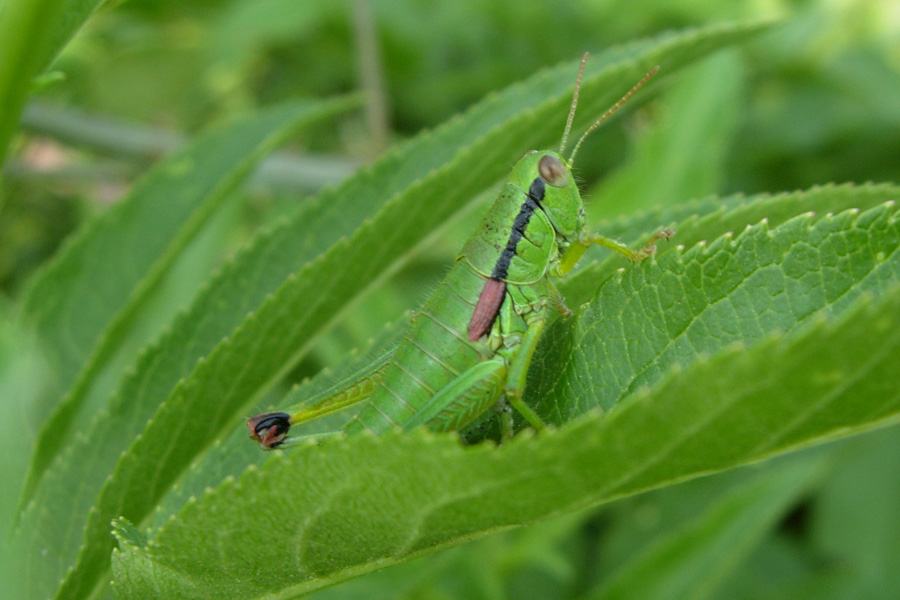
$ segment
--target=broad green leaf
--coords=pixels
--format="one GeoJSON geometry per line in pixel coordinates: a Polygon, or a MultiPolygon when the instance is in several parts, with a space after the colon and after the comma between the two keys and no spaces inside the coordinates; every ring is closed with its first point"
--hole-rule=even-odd
{"type": "Polygon", "coordinates": [[[811,520],[812,537],[818,550],[834,565],[834,570],[843,580],[827,598],[838,598],[865,595],[869,597],[896,597],[900,592],[897,574],[900,563],[900,515],[896,509],[900,504],[900,436],[896,427],[846,444],[833,476],[823,489],[812,511],[811,520]]]}
{"type": "Polygon", "coordinates": [[[838,314],[865,293],[882,293],[900,280],[900,227],[893,202],[862,213],[852,210],[817,220],[804,214],[771,231],[766,223],[748,228],[736,238],[727,234],[710,245],[700,244],[683,253],[671,250],[643,268],[624,270],[605,281],[598,299],[585,308],[574,320],[557,321],[540,343],[547,350],[529,373],[529,396],[540,414],[556,424],[599,406],[608,410],[622,397],[655,380],[673,366],[690,364],[701,355],[714,353],[735,342],[750,343],[776,331],[790,331],[819,316],[819,311],[838,314]]]}
{"type": "Polygon", "coordinates": [[[22,450],[22,440],[32,434],[27,424],[34,422],[33,408],[42,391],[42,383],[47,375],[48,367],[42,358],[33,335],[17,326],[5,302],[0,301],[0,471],[4,481],[0,495],[0,586],[4,597],[13,598],[23,597],[19,563],[20,553],[9,541],[11,537],[11,526],[15,521],[17,497],[27,471],[29,457],[22,450]]]}
{"type": "Polygon", "coordinates": [[[183,250],[227,196],[266,153],[301,128],[353,106],[353,101],[345,99],[325,102],[280,105],[205,134],[188,147],[160,164],[138,183],[129,197],[89,224],[37,277],[25,296],[23,318],[37,330],[55,372],[57,390],[70,389],[39,433],[32,462],[32,480],[25,492],[26,499],[48,464],[66,441],[69,428],[82,429],[88,422],[85,415],[79,416],[90,386],[126,337],[146,299],[183,250]]]}
{"type": "MultiPolygon", "coordinates": [[[[48,593],[63,579],[58,595],[79,598],[92,591],[108,566],[108,522],[118,514],[140,522],[197,456],[235,423],[235,417],[301,356],[314,338],[343,313],[343,308],[397,268],[434,229],[443,225],[469,198],[504,174],[510,163],[531,147],[555,143],[565,119],[576,63],[540,73],[416,142],[404,146],[332,192],[326,192],[308,209],[262,236],[210,285],[242,290],[236,297],[204,295],[187,316],[216,325],[200,329],[211,338],[195,339],[196,323],[180,318],[165,338],[142,355],[136,371],[125,380],[108,413],[103,413],[83,436],[77,436],[48,472],[21,521],[30,541],[28,576],[36,593],[48,593]],[[285,237],[311,231],[316,235],[302,239],[304,263],[292,263],[294,256],[272,252],[285,237]],[[251,298],[236,321],[231,306],[223,313],[196,311],[200,304],[240,303],[251,298]],[[258,282],[285,268],[283,277],[258,282]],[[55,551],[43,552],[52,538],[55,551]]],[[[618,97],[648,66],[659,63],[669,73],[692,60],[762,29],[760,24],[713,27],[617,48],[596,58],[582,85],[579,123],[586,123],[618,97]]]]}
{"type": "Polygon", "coordinates": [[[747,478],[742,485],[723,494],[687,523],[661,537],[626,564],[610,580],[584,597],[592,600],[653,598],[658,600],[688,598],[700,599],[708,596],[724,575],[734,567],[748,551],[776,522],[822,473],[826,458],[820,455],[780,464],[770,464],[770,468],[747,478]]]}
{"type": "MultiPolygon", "coordinates": [[[[207,450],[182,476],[159,503],[154,512],[152,522],[161,525],[180,509],[189,498],[202,494],[205,489],[217,484],[227,477],[239,474],[247,465],[262,462],[266,456],[255,443],[248,443],[249,437],[246,427],[234,427],[227,437],[207,450]]],[[[296,405],[307,403],[310,399],[343,390],[358,378],[358,374],[376,363],[380,364],[396,347],[409,328],[409,314],[397,322],[389,325],[362,351],[347,357],[335,369],[325,368],[314,377],[294,387],[280,399],[276,406],[257,407],[252,414],[269,410],[281,410],[296,409],[296,405]]],[[[299,435],[338,431],[356,411],[349,409],[331,417],[321,418],[295,428],[299,435]]]]}
{"type": "Polygon", "coordinates": [[[362,436],[273,456],[262,466],[227,481],[188,505],[149,542],[123,521],[118,526],[119,549],[114,555],[114,585],[119,598],[142,598],[151,590],[160,597],[211,598],[297,597],[312,590],[483,535],[707,473],[714,472],[900,420],[900,386],[896,386],[896,355],[900,347],[900,288],[895,287],[876,302],[869,295],[838,319],[820,319],[792,335],[774,334],[753,346],[734,346],[666,377],[653,388],[643,388],[608,415],[594,412],[540,436],[521,435],[500,449],[489,444],[463,449],[452,435],[433,435],[421,430],[413,435],[362,436]],[[845,348],[865,348],[865,352],[847,352],[845,348]]]}
{"type": "MultiPolygon", "coordinates": [[[[866,206],[896,195],[896,190],[887,186],[852,188],[845,186],[840,188],[817,189],[810,192],[768,197],[741,199],[742,203],[730,202],[733,207],[731,211],[718,210],[715,221],[720,230],[725,228],[723,224],[742,218],[752,208],[751,212],[764,211],[774,215],[791,211],[803,213],[809,206],[834,207],[848,205],[866,206]]],[[[225,475],[239,473],[242,465],[258,462],[248,450],[244,431],[237,431],[228,442],[205,458],[202,464],[191,470],[189,479],[192,483],[185,489],[179,489],[177,498],[167,498],[167,504],[180,501],[192,493],[199,495],[206,486],[213,485],[225,475]]],[[[896,232],[896,223],[861,217],[854,222],[854,212],[849,212],[817,225],[820,238],[827,239],[826,233],[834,229],[833,219],[848,219],[852,224],[842,235],[852,239],[856,230],[862,231],[873,230],[866,238],[872,241],[871,251],[877,254],[882,243],[885,250],[891,250],[897,239],[889,231],[896,232]],[[872,222],[881,223],[883,229],[878,235],[878,226],[872,226],[872,222]]],[[[737,256],[734,260],[739,263],[747,260],[747,254],[754,255],[759,245],[751,242],[760,237],[768,238],[769,234],[765,227],[756,227],[748,231],[733,250],[737,256]]],[[[813,219],[807,216],[793,221],[783,229],[785,243],[795,242],[801,245],[806,239],[803,235],[816,237],[807,231],[813,219]]],[[[313,393],[315,388],[303,386],[291,394],[279,407],[283,407],[313,393]]],[[[614,314],[629,302],[623,301],[607,305],[605,294],[602,290],[596,304],[605,308],[614,314]]],[[[648,266],[643,269],[640,281],[649,297],[659,292],[657,288],[648,284],[646,271],[651,271],[658,266],[648,266]]],[[[611,297],[618,298],[622,283],[614,279],[606,284],[612,290],[611,297]]],[[[611,357],[606,361],[598,361],[593,370],[602,372],[605,364],[620,364],[621,360],[611,357]]],[[[558,340],[550,340],[548,353],[555,357],[560,347],[558,340]]],[[[863,276],[864,270],[856,269],[857,274],[861,277],[860,289],[866,288],[870,276],[863,276]]],[[[168,510],[157,514],[156,523],[161,525],[169,514],[168,510]]],[[[658,267],[663,273],[669,270],[665,263],[673,257],[663,257],[658,267]]],[[[569,361],[590,344],[583,343],[568,357],[569,361]]],[[[771,302],[776,307],[790,298],[776,296],[771,302]]],[[[639,327],[641,318],[626,321],[639,327]]],[[[834,240],[822,243],[826,248],[835,245],[834,240]]],[[[893,207],[878,207],[875,212],[888,210],[893,207]]],[[[890,259],[896,267],[896,251],[890,259]]],[[[645,320],[652,323],[655,317],[648,315],[645,320]]],[[[882,259],[887,263],[889,254],[885,253],[882,259]]],[[[754,338],[749,334],[744,340],[749,342],[754,338]]],[[[697,318],[698,323],[707,317],[702,315],[697,318]]],[[[634,302],[642,307],[646,301],[634,302]]],[[[587,398],[590,403],[596,402],[595,398],[587,398]]],[[[782,322],[786,329],[790,323],[782,322]]],[[[573,405],[573,410],[582,410],[573,405]]]]}
{"type": "MultiPolygon", "coordinates": [[[[749,197],[739,195],[722,198],[708,198],[665,209],[657,209],[599,224],[596,229],[605,234],[638,247],[654,232],[667,225],[677,224],[675,236],[671,240],[658,243],[659,254],[672,250],[674,246],[691,246],[719,236],[726,231],[739,232],[764,220],[773,227],[806,212],[813,219],[852,208],[866,210],[887,202],[900,200],[900,188],[890,184],[867,184],[859,186],[845,184],[839,186],[831,185],[815,187],[809,190],[773,195],[760,195],[749,197]]],[[[627,264],[622,258],[607,251],[598,252],[589,250],[590,256],[606,260],[588,264],[561,283],[560,287],[570,306],[575,307],[593,298],[599,283],[627,264]]]]}
{"type": "Polygon", "coordinates": [[[898,521],[896,508],[900,497],[900,484],[896,475],[900,458],[900,427],[894,426],[852,438],[830,447],[833,462],[828,478],[807,498],[788,528],[771,537],[754,552],[753,556],[716,591],[714,598],[724,600],[746,595],[747,589],[754,589],[750,597],[777,600],[850,600],[858,598],[895,598],[898,594],[898,521]]]}
{"type": "MultiPolygon", "coordinates": [[[[798,544],[796,539],[788,533],[778,532],[762,542],[737,570],[729,576],[711,596],[714,600],[731,600],[742,595],[748,590],[753,590],[752,597],[776,600],[817,600],[823,596],[803,594],[797,585],[818,570],[819,557],[810,555],[802,543],[798,544]]],[[[820,582],[833,582],[831,577],[814,577],[820,582]]]]}
{"type": "MultiPolygon", "coordinates": [[[[646,552],[649,547],[658,545],[675,532],[690,529],[693,523],[715,510],[723,498],[739,496],[741,490],[767,476],[769,472],[780,472],[782,466],[794,461],[807,462],[817,475],[807,491],[788,509],[782,520],[762,539],[758,539],[746,550],[740,550],[739,566],[733,573],[743,572],[747,563],[754,561],[756,557],[775,537],[785,535],[785,523],[793,519],[791,515],[811,497],[827,477],[835,461],[835,447],[845,442],[819,446],[773,459],[666,487],[615,502],[603,512],[610,525],[604,530],[600,543],[606,559],[599,565],[597,583],[627,568],[627,565],[646,552]]],[[[729,581],[716,586],[716,593],[725,586],[729,581]]],[[[876,435],[880,432],[869,432],[862,437],[876,435]]]]}
{"type": "MultiPolygon", "coordinates": [[[[854,188],[845,187],[818,189],[809,192],[745,199],[734,199],[725,204],[733,207],[729,211],[719,204],[708,230],[727,230],[729,223],[747,218],[746,214],[765,213],[776,215],[795,212],[804,213],[809,206],[837,208],[842,205],[868,206],[898,195],[896,188],[884,186],[854,188]]],[[[212,486],[226,474],[238,474],[245,465],[259,462],[260,458],[247,449],[244,430],[239,429],[223,444],[192,469],[187,479],[192,482],[178,489],[177,498],[167,498],[166,505],[170,506],[191,494],[199,494],[207,486],[212,486]]],[[[657,288],[645,284],[654,277],[648,273],[671,273],[666,261],[673,260],[672,256],[663,256],[657,265],[648,265],[633,275],[636,279],[628,279],[630,270],[624,274],[625,284],[617,278],[607,282],[595,304],[613,316],[623,312],[630,303],[642,306],[657,293],[657,288]],[[622,294],[631,285],[644,287],[644,294],[638,302],[622,294]]],[[[550,397],[542,389],[556,381],[569,368],[577,378],[585,374],[574,367],[558,367],[552,362],[542,370],[542,362],[537,360],[531,383],[535,392],[530,395],[540,405],[539,397],[550,397]]],[[[871,249],[877,261],[881,243],[885,252],[883,270],[892,266],[896,273],[898,256],[894,247],[896,224],[884,221],[879,235],[872,234],[869,238],[874,241],[871,249]]],[[[770,231],[760,226],[747,231],[732,250],[734,262],[744,262],[756,254],[755,240],[769,237],[770,231]]],[[[584,342],[570,354],[560,352],[566,345],[551,331],[546,345],[547,361],[562,356],[560,362],[569,363],[592,347],[584,342]]],[[[784,243],[795,242],[800,245],[811,234],[807,229],[814,221],[813,217],[807,216],[793,222],[784,233],[784,243]]],[[[276,407],[284,408],[316,393],[324,384],[317,385],[318,378],[294,391],[276,407]]],[[[750,342],[756,336],[764,335],[776,330],[778,325],[787,330],[798,325],[802,320],[771,322],[768,329],[745,333],[743,341],[750,342]]],[[[860,280],[850,297],[865,289],[875,290],[879,287],[878,271],[862,277],[863,270],[857,270],[860,280]]],[[[596,405],[597,398],[587,397],[583,407],[569,398],[563,397],[563,402],[571,402],[572,415],[596,405]]],[[[769,306],[756,305],[761,312],[778,312],[785,299],[782,295],[770,298],[769,306]]],[[[859,219],[844,235],[851,237],[871,226],[865,219],[859,219]]],[[[621,364],[621,356],[598,362],[591,370],[603,373],[607,366],[621,364]]],[[[641,317],[623,320],[618,326],[641,327],[641,317]]],[[[589,327],[598,327],[593,309],[585,312],[583,319],[591,319],[589,327]]],[[[835,226],[831,221],[819,225],[821,236],[835,226]]],[[[708,341],[713,344],[727,344],[735,338],[722,337],[708,341]]],[[[661,372],[671,360],[659,355],[660,365],[656,372],[661,372]]],[[[335,430],[342,420],[336,419],[321,430],[335,430]]],[[[169,514],[168,509],[157,514],[156,523],[160,524],[169,514]]],[[[543,416],[552,420],[562,419],[547,408],[543,416]]],[[[713,317],[702,313],[695,318],[698,325],[713,317]]],[[[357,361],[351,360],[344,365],[352,371],[358,367],[357,361]]],[[[574,327],[572,321],[562,321],[556,325],[562,328],[574,327]]],[[[853,221],[853,212],[847,212],[839,218],[853,221]]],[[[709,259],[695,253],[699,264],[709,259]]],[[[840,311],[841,303],[830,308],[840,311]]],[[[710,353],[721,345],[707,348],[710,353]]],[[[827,247],[835,245],[833,241],[823,244],[827,247]]],[[[752,288],[753,279],[744,284],[752,288]]],[[[599,384],[593,391],[604,390],[599,384]]],[[[646,316],[647,321],[652,322],[654,317],[646,316]]],[[[636,221],[645,221],[644,217],[637,217],[636,221]]],[[[881,212],[891,207],[880,207],[881,212]]],[[[367,357],[360,358],[364,365],[367,357]]],[[[820,262],[827,262],[827,256],[820,262]]]]}

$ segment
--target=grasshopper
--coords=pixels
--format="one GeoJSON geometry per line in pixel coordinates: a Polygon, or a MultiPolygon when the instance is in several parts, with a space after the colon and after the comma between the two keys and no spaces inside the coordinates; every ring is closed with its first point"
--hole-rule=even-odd
{"type": "Polygon", "coordinates": [[[584,205],[572,173],[574,159],[584,139],[633,95],[658,70],[657,66],[584,132],[567,160],[562,157],[574,116],[587,55],[583,55],[559,152],[530,150],[514,165],[508,180],[479,228],[464,246],[454,266],[416,316],[401,343],[379,364],[373,365],[343,389],[291,413],[269,412],[247,419],[251,437],[265,449],[276,449],[286,442],[291,427],[368,400],[368,404],[343,429],[348,435],[367,430],[377,434],[396,427],[407,431],[424,425],[435,431],[460,430],[495,408],[501,416],[501,439],[512,436],[511,404],[536,431],[545,428],[541,419],[523,400],[527,371],[552,309],[570,317],[571,313],[551,278],[566,277],[589,246],[595,244],[610,248],[636,263],[655,252],[655,241],[672,236],[673,230],[662,229],[641,249],[635,250],[602,235],[584,232],[584,205]]]}

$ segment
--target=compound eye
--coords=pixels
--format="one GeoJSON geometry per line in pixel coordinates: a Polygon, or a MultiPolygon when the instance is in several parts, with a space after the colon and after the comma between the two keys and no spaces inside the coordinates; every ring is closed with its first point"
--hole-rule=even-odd
{"type": "Polygon", "coordinates": [[[538,164],[539,175],[548,185],[559,188],[565,187],[568,182],[568,171],[563,163],[556,157],[550,154],[542,156],[538,164]]]}

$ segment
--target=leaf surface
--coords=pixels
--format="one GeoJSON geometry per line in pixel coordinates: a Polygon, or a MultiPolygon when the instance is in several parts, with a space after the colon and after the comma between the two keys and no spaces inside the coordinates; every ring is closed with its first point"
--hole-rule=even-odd
{"type": "Polygon", "coordinates": [[[894,206],[887,204],[863,213],[850,211],[815,221],[801,216],[772,229],[760,225],[733,239],[727,235],[711,244],[660,257],[660,262],[625,271],[636,293],[656,301],[613,302],[623,281],[606,280],[597,298],[578,315],[576,332],[595,330],[613,305],[627,307],[625,322],[641,334],[631,339],[619,331],[613,343],[634,348],[611,353],[607,336],[580,334],[570,348],[554,348],[554,357],[594,356],[570,385],[555,387],[560,406],[571,403],[570,416],[599,397],[596,385],[616,386],[623,398],[609,414],[594,410],[540,436],[521,435],[505,446],[459,447],[453,436],[415,435],[362,436],[276,455],[191,502],[148,541],[121,533],[114,580],[121,597],[138,597],[149,587],[188,598],[294,596],[492,532],[531,523],[565,512],[892,423],[900,419],[900,390],[893,365],[900,341],[900,292],[896,262],[900,238],[894,206]],[[707,306],[706,325],[691,340],[701,352],[679,352],[681,344],[664,345],[666,369],[649,368],[634,358],[655,331],[673,331],[670,309],[707,306]],[[729,319],[715,313],[733,304],[761,308],[756,319],[729,319]],[[754,294],[774,298],[770,310],[753,302],[754,294]],[[825,310],[796,298],[830,301],[825,310]],[[809,286],[809,294],[792,295],[792,285],[809,286]],[[749,332],[745,341],[733,335],[735,326],[749,332]],[[787,328],[778,326],[785,314],[794,320],[787,328]],[[739,282],[752,279],[752,289],[742,289],[739,282]],[[609,368],[618,380],[603,382],[609,368]],[[620,385],[643,377],[641,386],[620,385]],[[659,278],[647,276],[662,265],[659,278]]]}
{"type": "Polygon", "coordinates": [[[775,524],[823,472],[827,457],[820,455],[815,457],[807,456],[770,465],[769,469],[747,477],[737,489],[731,489],[717,497],[691,520],[675,530],[663,535],[636,555],[605,583],[585,596],[585,600],[598,600],[655,598],[661,600],[687,598],[701,599],[708,596],[720,581],[775,524]]]}
{"type": "Polygon", "coordinates": [[[298,130],[354,105],[352,98],[324,102],[284,104],[247,117],[207,133],[151,170],[122,201],[81,230],[35,279],[24,297],[23,319],[36,329],[56,375],[54,391],[69,390],[38,433],[31,469],[31,480],[23,496],[27,498],[49,462],[55,457],[67,438],[67,430],[87,427],[88,417],[82,414],[88,391],[102,369],[126,338],[142,306],[188,243],[195,238],[216,209],[265,154],[298,130]]]}
{"type": "MultiPolygon", "coordinates": [[[[308,347],[353,302],[400,266],[413,252],[481,190],[505,174],[510,163],[526,149],[555,144],[564,123],[576,64],[571,63],[544,72],[489,99],[463,116],[393,152],[262,235],[211,281],[208,289],[164,337],[142,354],[135,368],[122,383],[108,411],[100,415],[85,434],[77,437],[53,465],[22,521],[37,541],[28,554],[32,561],[29,573],[38,589],[48,590],[62,577],[60,596],[84,597],[107,569],[111,544],[107,523],[119,514],[137,522],[148,518],[162,497],[215,440],[239,425],[236,418],[301,357],[308,347]],[[50,558],[42,552],[48,539],[61,540],[50,558]],[[66,490],[70,500],[60,505],[61,490],[66,490]]],[[[614,49],[595,57],[585,77],[578,124],[585,124],[613,101],[653,64],[661,64],[668,73],[720,47],[743,39],[764,27],[757,23],[723,26],[670,35],[614,49]]]]}

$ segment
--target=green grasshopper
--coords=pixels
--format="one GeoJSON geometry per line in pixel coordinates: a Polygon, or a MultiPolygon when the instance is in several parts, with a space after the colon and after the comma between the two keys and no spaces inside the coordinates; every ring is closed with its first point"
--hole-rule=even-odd
{"type": "Polygon", "coordinates": [[[452,269],[414,318],[410,329],[394,351],[338,392],[303,407],[295,413],[269,412],[246,420],[252,438],[268,450],[284,445],[291,427],[368,400],[368,404],[343,429],[348,435],[365,430],[378,434],[396,426],[408,431],[424,425],[435,431],[460,430],[495,408],[501,416],[501,439],[512,436],[511,405],[539,432],[545,424],[523,400],[527,371],[552,309],[570,317],[571,313],[550,277],[566,277],[591,243],[607,247],[636,262],[655,252],[655,241],[672,236],[672,230],[662,230],[637,252],[608,237],[584,232],[584,205],[571,171],[574,159],[584,139],[633,95],[659,69],[655,67],[582,135],[567,161],[562,157],[575,112],[587,54],[583,56],[559,152],[530,150],[515,165],[508,180],[480,227],[466,244],[452,269]]]}

